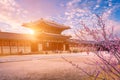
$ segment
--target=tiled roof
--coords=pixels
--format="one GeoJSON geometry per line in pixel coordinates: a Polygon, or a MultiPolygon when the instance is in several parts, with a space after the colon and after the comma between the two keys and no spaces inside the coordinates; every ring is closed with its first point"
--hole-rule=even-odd
{"type": "Polygon", "coordinates": [[[44,33],[40,33],[47,36],[48,36],[61,37],[71,38],[69,37],[71,36],[67,36],[60,34],[56,34],[43,32],[44,33]]]}
{"type": "Polygon", "coordinates": [[[0,39],[9,39],[22,40],[35,40],[35,37],[30,34],[22,34],[14,33],[4,32],[0,32],[0,39]]]}
{"type": "Polygon", "coordinates": [[[46,21],[44,20],[45,23],[54,27],[62,28],[66,29],[70,29],[70,27],[68,26],[62,25],[64,24],[59,24],[53,21],[46,21]]]}
{"type": "Polygon", "coordinates": [[[69,42],[73,43],[82,44],[96,44],[95,41],[89,41],[85,40],[73,39],[69,39],[69,42]]]}
{"type": "MultiPolygon", "coordinates": [[[[49,25],[52,29],[52,27],[56,28],[65,29],[70,29],[70,27],[68,26],[62,25],[64,24],[59,24],[53,21],[49,21],[44,19],[40,19],[40,20],[28,23],[25,23],[21,26],[28,27],[34,27],[39,26],[39,28],[41,24],[42,25],[42,23],[46,25],[49,25]]],[[[45,26],[41,26],[44,27],[45,27],[45,26]]]]}

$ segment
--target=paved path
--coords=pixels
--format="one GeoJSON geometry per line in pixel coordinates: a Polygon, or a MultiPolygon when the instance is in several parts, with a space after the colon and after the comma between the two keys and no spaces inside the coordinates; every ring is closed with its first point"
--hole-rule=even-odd
{"type": "Polygon", "coordinates": [[[40,55],[30,55],[16,56],[18,55],[10,56],[1,56],[0,59],[0,80],[80,80],[82,74],[78,74],[80,73],[78,69],[77,69],[69,63],[60,57],[62,56],[66,58],[68,60],[73,62],[83,68],[87,67],[89,66],[85,64],[84,61],[90,61],[88,60],[94,57],[93,54],[89,54],[89,56],[85,53],[70,54],[66,53],[67,54],[56,54],[40,55]]]}
{"type": "Polygon", "coordinates": [[[25,61],[37,60],[46,59],[60,58],[63,56],[66,57],[72,57],[85,56],[95,56],[93,55],[95,54],[91,53],[88,55],[88,54],[84,52],[82,53],[71,53],[57,54],[49,54],[45,55],[44,53],[44,55],[40,54],[34,55],[17,55],[5,56],[1,56],[0,59],[0,63],[11,62],[25,61]]]}

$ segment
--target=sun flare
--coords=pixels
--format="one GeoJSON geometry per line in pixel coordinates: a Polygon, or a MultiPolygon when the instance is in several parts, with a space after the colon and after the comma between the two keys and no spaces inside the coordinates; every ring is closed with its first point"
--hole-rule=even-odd
{"type": "Polygon", "coordinates": [[[35,33],[33,32],[35,31],[31,30],[28,32],[33,35],[35,33]]]}

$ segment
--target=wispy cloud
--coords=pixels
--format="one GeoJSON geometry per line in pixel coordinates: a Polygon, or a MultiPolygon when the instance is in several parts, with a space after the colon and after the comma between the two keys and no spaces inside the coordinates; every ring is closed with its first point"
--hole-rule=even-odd
{"type": "Polygon", "coordinates": [[[20,22],[23,17],[24,19],[26,12],[27,14],[27,11],[21,8],[15,1],[16,0],[0,0],[0,12],[1,12],[0,16],[1,20],[5,20],[9,22],[9,21],[12,22],[10,21],[20,22]]]}
{"type": "Polygon", "coordinates": [[[91,0],[70,0],[66,5],[67,8],[64,14],[60,15],[56,17],[52,17],[54,21],[55,20],[59,22],[66,24],[64,25],[68,25],[73,28],[72,29],[72,30],[67,31],[66,33],[72,35],[74,38],[74,30],[79,29],[81,29],[80,21],[81,23],[81,21],[85,23],[87,26],[92,27],[97,25],[97,19],[95,15],[96,14],[97,14],[101,15],[105,22],[108,30],[112,29],[110,28],[113,27],[114,27],[115,34],[116,33],[118,34],[120,30],[120,23],[119,23],[115,21],[110,18],[117,6],[118,6],[120,5],[115,5],[115,2],[113,6],[112,0],[108,0],[107,2],[103,2],[103,0],[89,1],[91,0]],[[104,3],[106,5],[100,5],[104,3]]]}
{"type": "Polygon", "coordinates": [[[27,13],[27,11],[21,8],[15,1],[16,0],[0,0],[0,29],[4,31],[18,32],[19,31],[17,30],[21,30],[19,32],[22,32],[23,31],[24,33],[24,29],[20,27],[22,22],[22,20],[23,22],[27,13]]]}
{"type": "MultiPolygon", "coordinates": [[[[107,2],[107,7],[103,5],[101,6],[104,0],[95,0],[97,1],[89,0],[69,0],[65,2],[63,2],[60,0],[62,3],[59,3],[60,6],[63,6],[61,7],[66,9],[62,10],[66,12],[62,13],[64,12],[59,12],[59,8],[60,9],[62,8],[55,7],[56,0],[52,0],[51,3],[50,2],[46,2],[47,0],[43,1],[45,2],[43,4],[42,1],[41,1],[38,3],[39,0],[21,0],[21,3],[25,3],[22,6],[15,1],[17,0],[0,0],[0,23],[1,23],[0,28],[5,29],[1,26],[5,26],[5,27],[6,28],[10,28],[6,30],[14,30],[21,29],[21,32],[26,30],[21,27],[20,27],[22,23],[28,21],[26,20],[30,20],[29,19],[28,15],[29,16],[33,18],[30,18],[34,20],[40,18],[39,14],[40,15],[45,15],[45,16],[49,14],[49,15],[54,16],[53,13],[58,16],[56,17],[49,17],[51,18],[57,22],[64,23],[66,25],[70,26],[74,29],[75,28],[80,28],[80,22],[83,21],[88,25],[94,25],[90,23],[92,22],[96,23],[96,19],[94,13],[101,12],[102,12],[102,16],[106,19],[106,23],[108,26],[115,25],[115,28],[116,32],[119,30],[120,24],[110,18],[111,14],[113,14],[113,12],[116,8],[118,6],[114,4],[116,3],[112,3],[112,0],[109,0],[103,4],[106,4],[107,2]],[[29,1],[29,5],[30,6],[26,5],[29,1]],[[33,3],[37,5],[34,6],[32,5],[33,3]],[[61,13],[60,14],[59,16],[57,12],[61,13]],[[47,7],[45,6],[48,5],[50,7],[47,7]],[[52,1],[54,1],[54,3],[53,5],[52,1]],[[34,13],[32,12],[37,11],[34,13]],[[5,25],[5,24],[7,25],[6,27],[5,25]],[[45,12],[42,12],[43,11],[45,12]],[[3,24],[4,22],[4,25],[3,24]]],[[[70,34],[71,32],[72,31],[68,32],[70,34]]],[[[58,5],[58,3],[56,4],[58,5]]]]}
{"type": "MultiPolygon", "coordinates": [[[[97,19],[93,12],[93,10],[101,8],[101,4],[102,0],[97,0],[96,3],[94,1],[95,5],[94,3],[95,6],[92,7],[86,4],[87,1],[89,5],[90,4],[93,4],[91,3],[93,2],[89,3],[89,0],[85,0],[85,2],[82,0],[72,0],[66,4],[68,8],[68,9],[65,13],[65,17],[63,17],[67,19],[66,21],[68,22],[65,22],[69,25],[73,26],[73,28],[77,28],[77,29],[79,28],[80,30],[81,25],[80,27],[80,22],[83,21],[86,25],[91,26],[95,25],[97,20],[95,19],[97,19]],[[91,9],[92,8],[94,9],[91,9]]],[[[112,2],[112,0],[108,0],[108,6],[106,9],[105,7],[102,14],[100,14],[104,20],[106,24],[106,27],[109,29],[111,29],[111,27],[114,27],[115,33],[118,33],[120,30],[120,23],[117,22],[111,19],[110,16],[111,16],[113,12],[116,8],[118,5],[114,5],[113,7],[112,2]]],[[[100,9],[98,13],[101,11],[100,9]]],[[[96,12],[95,13],[96,15],[96,12]]]]}

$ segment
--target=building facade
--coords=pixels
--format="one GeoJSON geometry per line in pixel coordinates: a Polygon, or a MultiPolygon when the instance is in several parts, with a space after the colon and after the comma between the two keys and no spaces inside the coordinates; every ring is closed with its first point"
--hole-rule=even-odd
{"type": "Polygon", "coordinates": [[[31,51],[31,41],[33,41],[33,39],[29,36],[31,35],[22,34],[10,33],[4,32],[0,32],[0,55],[16,54],[24,53],[22,54],[26,53],[30,53],[31,51]]]}
{"type": "Polygon", "coordinates": [[[27,54],[36,52],[45,51],[68,51],[69,49],[69,44],[68,40],[70,37],[71,36],[67,36],[60,34],[65,30],[70,29],[70,27],[64,25],[58,24],[54,22],[48,21],[41,19],[40,20],[33,22],[23,24],[24,27],[27,27],[32,29],[36,32],[35,33],[34,35],[28,34],[20,34],[14,33],[0,32],[0,55],[15,54],[27,54]]]}
{"type": "Polygon", "coordinates": [[[70,37],[71,36],[67,36],[60,34],[65,30],[70,29],[70,27],[64,25],[58,24],[54,22],[50,21],[47,21],[43,19],[40,19],[40,20],[33,22],[28,23],[24,23],[23,26],[31,29],[35,31],[35,34],[34,35],[37,39],[37,41],[33,42],[34,47],[33,45],[32,48],[33,46],[32,51],[34,52],[39,51],[43,51],[41,50],[46,51],[65,51],[69,50],[69,42],[67,41],[70,37]]]}

